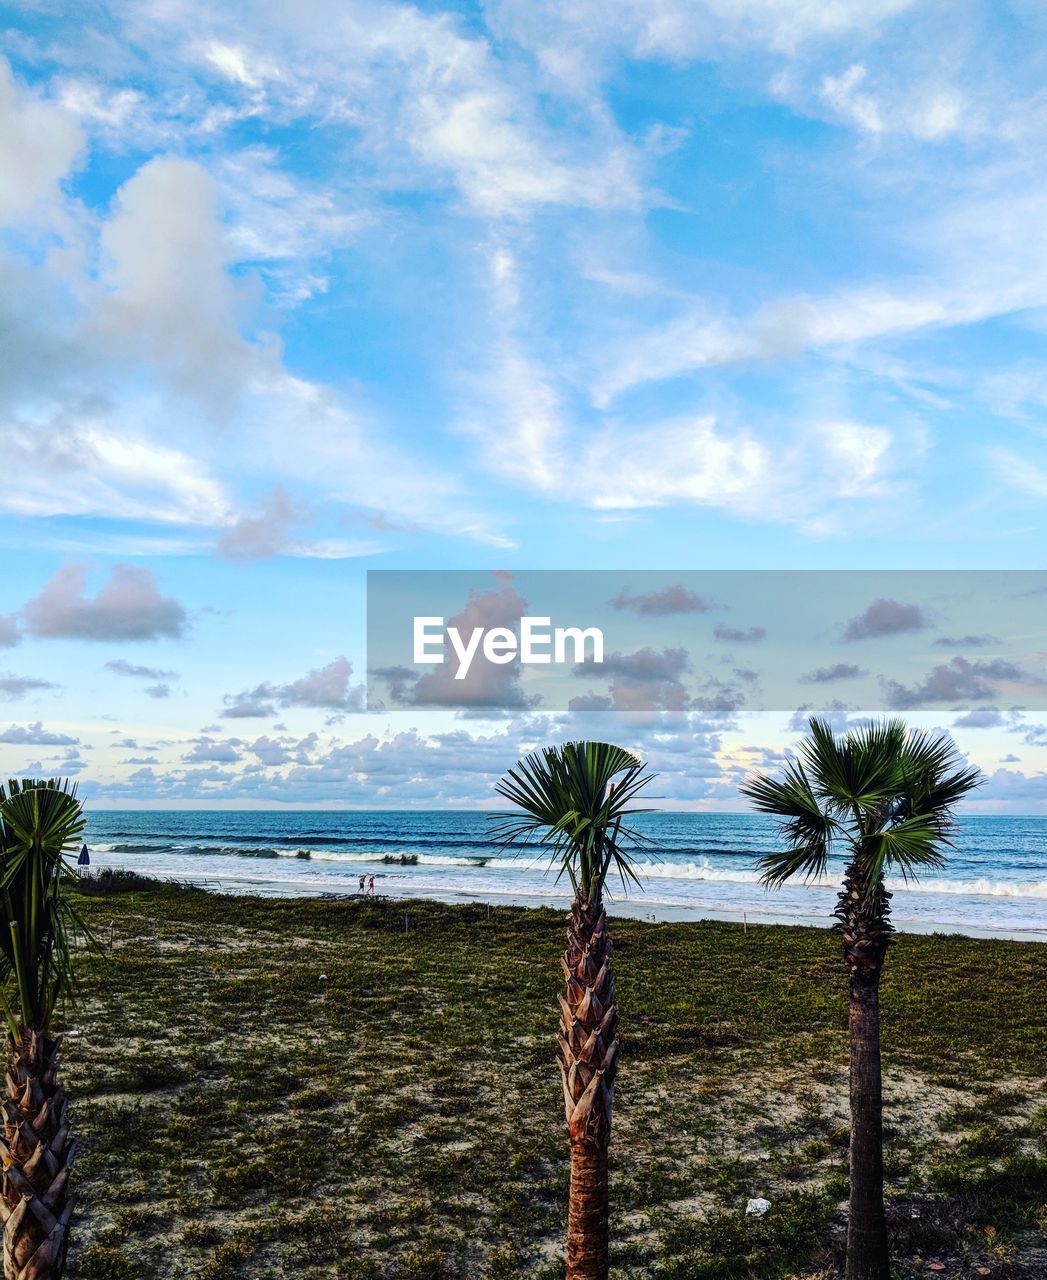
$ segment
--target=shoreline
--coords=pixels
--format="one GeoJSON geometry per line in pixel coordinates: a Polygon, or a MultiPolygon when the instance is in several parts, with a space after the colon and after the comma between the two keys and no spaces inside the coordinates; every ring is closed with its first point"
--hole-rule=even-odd
{"type": "MultiPolygon", "coordinates": [[[[359,875],[374,875],[377,891],[403,900],[567,908],[571,889],[539,845],[508,852],[494,842],[484,813],[428,810],[358,815],[234,813],[137,816],[95,813],[86,834],[94,865],[218,885],[229,893],[303,897],[354,893],[359,875]]],[[[707,920],[830,927],[842,870],[834,861],[826,876],[769,891],[760,883],[759,860],[777,841],[774,825],[757,814],[695,815],[661,812],[636,819],[646,838],[636,855],[641,888],[613,883],[607,911],[616,918],[662,921],[707,920]]],[[[1047,943],[1047,820],[1015,820],[1005,826],[987,818],[969,819],[948,866],[911,884],[892,878],[892,922],[900,934],[946,934],[1047,943]]]]}
{"type": "MultiPolygon", "coordinates": [[[[701,905],[692,907],[638,899],[621,899],[609,894],[604,903],[609,917],[655,923],[687,924],[708,921],[754,925],[831,929],[832,919],[818,914],[804,916],[773,910],[752,911],[701,905]]],[[[536,911],[547,909],[567,912],[571,901],[570,894],[535,895],[493,888],[484,893],[425,887],[413,892],[409,886],[396,885],[396,892],[377,892],[376,898],[386,903],[413,904],[432,902],[455,906],[482,905],[513,907],[536,911]]],[[[157,877],[157,882],[192,884],[215,893],[239,897],[341,901],[363,900],[369,896],[349,891],[336,892],[327,885],[312,886],[299,880],[254,880],[244,877],[157,877]]],[[[1029,944],[1047,945],[1047,931],[993,929],[965,923],[904,920],[894,922],[896,934],[923,936],[956,936],[979,940],[1003,940],[1029,944]]]]}

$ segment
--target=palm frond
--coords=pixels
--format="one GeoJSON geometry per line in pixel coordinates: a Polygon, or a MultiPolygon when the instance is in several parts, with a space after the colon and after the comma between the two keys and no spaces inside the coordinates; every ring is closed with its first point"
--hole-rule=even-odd
{"type": "Polygon", "coordinates": [[[787,763],[781,779],[758,774],[741,785],[740,791],[750,799],[758,810],[778,818],[779,833],[786,847],[766,855],[757,863],[763,873],[763,882],[770,886],[778,886],[799,873],[809,879],[822,875],[826,870],[833,840],[840,834],[840,824],[831,811],[819,804],[802,760],[787,763]]]}
{"type": "Polygon", "coordinates": [[[801,753],[808,765],[817,795],[841,809],[849,811],[861,825],[869,814],[881,807],[890,794],[895,779],[898,755],[904,743],[906,731],[903,722],[893,719],[859,727],[837,737],[828,721],[811,718],[810,735],[801,746],[801,753]]]}
{"type": "Polygon", "coordinates": [[[537,843],[549,848],[554,862],[560,863],[559,875],[568,875],[575,893],[589,897],[601,891],[609,870],[617,870],[624,886],[637,882],[631,849],[644,842],[645,836],[624,822],[627,817],[650,810],[632,803],[653,778],[636,756],[615,744],[581,741],[541,749],[526,756],[496,784],[496,791],[518,808],[516,813],[492,815],[492,836],[505,846],[537,843]]]}
{"type": "Polygon", "coordinates": [[[46,1030],[58,1002],[76,987],[72,940],[83,924],[63,892],[73,870],[67,857],[75,851],[86,822],[74,784],[56,779],[38,780],[27,779],[0,786],[0,904],[5,912],[7,928],[0,929],[0,997],[12,1034],[29,1029],[46,1030]]]}
{"type": "Polygon", "coordinates": [[[779,831],[785,847],[759,860],[765,883],[777,887],[798,873],[811,877],[825,872],[833,842],[846,842],[855,879],[874,894],[883,876],[894,872],[907,880],[943,865],[951,839],[956,804],[982,781],[979,770],[964,765],[948,738],[908,730],[902,721],[891,718],[836,735],[827,721],[813,719],[796,761],[789,764],[779,779],[761,776],[748,780],[740,789],[760,811],[779,817],[779,831]]]}
{"type": "Polygon", "coordinates": [[[938,821],[923,815],[914,816],[895,821],[867,837],[862,845],[860,861],[865,872],[864,878],[870,889],[878,883],[881,876],[891,872],[899,873],[905,881],[916,879],[922,870],[942,868],[946,860],[942,845],[947,844],[938,821]]]}
{"type": "Polygon", "coordinates": [[[881,827],[870,834],[861,851],[859,861],[865,865],[867,883],[872,887],[880,875],[895,872],[905,880],[916,879],[922,871],[941,867],[945,862],[945,850],[951,847],[956,804],[984,780],[978,769],[964,765],[949,737],[914,730],[907,734],[897,757],[895,786],[890,805],[883,813],[881,827]]]}
{"type": "Polygon", "coordinates": [[[985,780],[977,767],[965,765],[949,736],[914,732],[909,736],[899,760],[901,806],[911,814],[935,815],[943,832],[952,826],[955,805],[985,780]]]}

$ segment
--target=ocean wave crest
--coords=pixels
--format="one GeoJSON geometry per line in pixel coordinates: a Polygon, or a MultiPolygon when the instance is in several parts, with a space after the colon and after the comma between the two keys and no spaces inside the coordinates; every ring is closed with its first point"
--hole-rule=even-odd
{"type": "MultiPolygon", "coordinates": [[[[546,873],[554,864],[547,854],[536,849],[520,855],[491,852],[430,853],[409,849],[336,850],[328,846],[259,844],[183,843],[172,841],[165,844],[141,843],[100,843],[93,846],[96,854],[142,855],[145,859],[158,854],[190,857],[226,857],[240,859],[283,859],[336,864],[480,870],[509,873],[531,872],[546,873]]],[[[684,860],[668,851],[663,857],[641,857],[633,864],[641,880],[759,885],[761,872],[736,866],[716,866],[707,858],[684,860]]],[[[973,897],[1047,899],[1047,882],[997,879],[987,877],[956,879],[937,876],[906,884],[896,879],[891,886],[896,893],[938,894],[973,897]]],[[[837,889],[839,881],[828,877],[809,882],[807,887],[825,890],[837,889]]]]}

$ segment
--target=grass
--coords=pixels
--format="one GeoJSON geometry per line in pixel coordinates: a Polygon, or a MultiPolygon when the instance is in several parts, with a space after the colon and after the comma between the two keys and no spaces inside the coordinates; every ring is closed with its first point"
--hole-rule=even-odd
{"type": "MultiPolygon", "coordinates": [[[[84,996],[71,1021],[65,1068],[83,1153],[76,1169],[82,1198],[69,1274],[82,1280],[352,1277],[356,1280],[559,1278],[567,1173],[561,1094],[552,1054],[563,921],[556,912],[434,904],[233,898],[135,882],[84,898],[81,905],[102,947],[84,962],[84,996]]],[[[828,931],[715,923],[663,924],[614,921],[624,1055],[616,1101],[612,1201],[615,1280],[720,1280],[834,1276],[839,1262],[847,1151],[845,985],[836,941],[828,931]],[[773,1202],[765,1218],[745,1217],[746,1200],[759,1195],[773,1202]]],[[[1047,948],[1008,942],[906,936],[890,952],[884,996],[890,1210],[898,1276],[923,1275],[940,1260],[949,1276],[1043,1277],[1047,1220],[1047,948]]]]}

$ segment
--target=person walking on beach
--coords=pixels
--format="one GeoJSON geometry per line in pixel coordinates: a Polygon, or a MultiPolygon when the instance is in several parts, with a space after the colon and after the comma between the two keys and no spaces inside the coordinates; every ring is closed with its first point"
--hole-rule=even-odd
{"type": "Polygon", "coordinates": [[[373,897],[375,896],[375,878],[372,874],[369,879],[368,890],[370,896],[373,897]]]}
{"type": "Polygon", "coordinates": [[[365,889],[365,883],[366,879],[365,875],[359,875],[359,893],[363,896],[365,889]]]}

